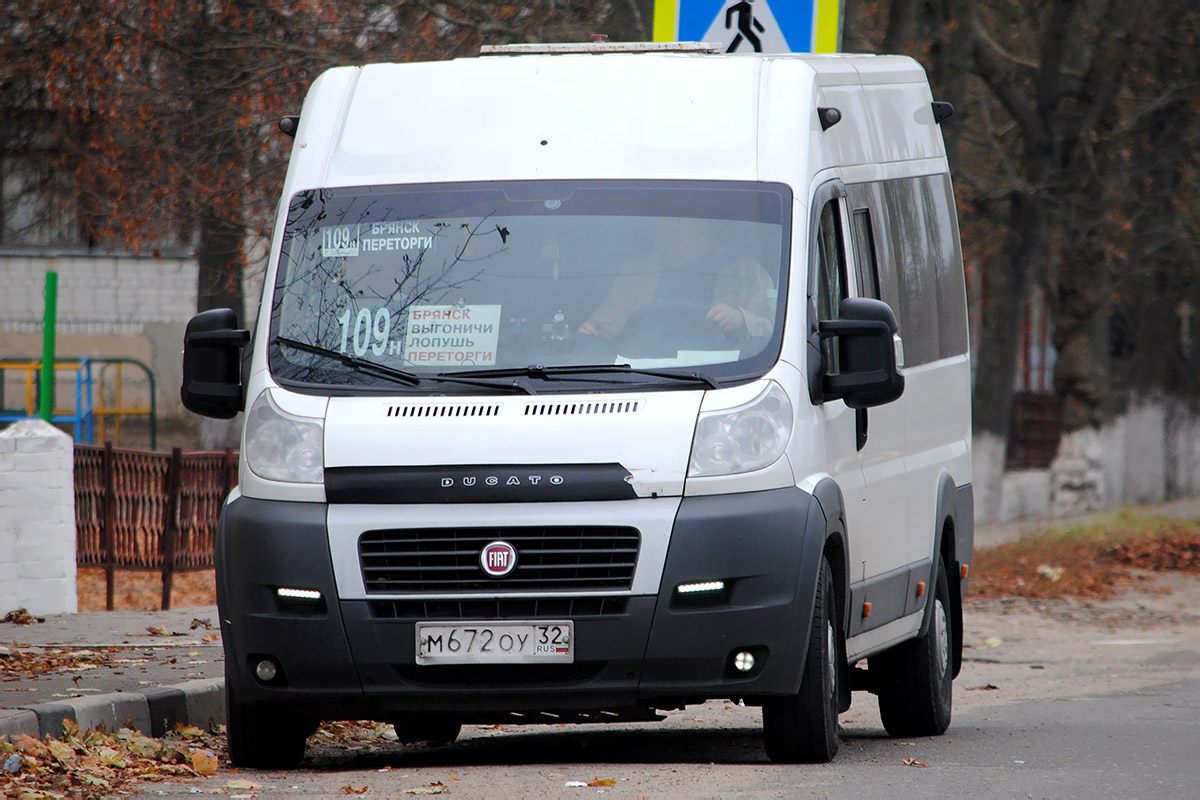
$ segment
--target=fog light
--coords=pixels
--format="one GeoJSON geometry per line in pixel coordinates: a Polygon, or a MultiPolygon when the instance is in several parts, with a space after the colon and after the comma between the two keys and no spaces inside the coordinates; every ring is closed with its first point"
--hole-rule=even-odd
{"type": "Polygon", "coordinates": [[[322,596],[320,591],[315,590],[292,588],[282,587],[277,589],[277,596],[281,598],[304,600],[320,600],[322,596]]]}
{"type": "Polygon", "coordinates": [[[734,665],[737,670],[741,672],[749,672],[754,668],[755,660],[753,654],[747,651],[741,651],[736,654],[734,658],[734,665]]]}
{"type": "Polygon", "coordinates": [[[262,659],[256,664],[255,672],[260,681],[267,682],[274,680],[278,672],[278,666],[272,659],[262,659]]]}
{"type": "Polygon", "coordinates": [[[690,594],[720,592],[724,590],[725,586],[724,581],[710,581],[706,582],[683,584],[679,585],[676,591],[680,594],[690,594]]]}

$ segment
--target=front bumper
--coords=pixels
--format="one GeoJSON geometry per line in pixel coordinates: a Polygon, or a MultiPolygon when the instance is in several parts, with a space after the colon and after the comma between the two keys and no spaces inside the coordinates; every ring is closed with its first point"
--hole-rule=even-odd
{"type": "Polygon", "coordinates": [[[436,603],[438,620],[451,613],[466,619],[551,617],[575,621],[575,663],[567,665],[415,665],[415,625],[432,607],[413,600],[338,600],[326,529],[327,508],[324,504],[268,501],[240,497],[226,506],[217,543],[217,587],[228,677],[241,701],[287,706],[322,719],[351,718],[390,719],[413,711],[449,712],[467,722],[486,722],[514,712],[583,711],[637,707],[672,708],[712,698],[746,698],[795,693],[802,669],[826,524],[819,505],[804,491],[793,489],[683,499],[677,511],[658,594],[618,594],[601,599],[542,595],[535,609],[532,602],[482,601],[468,597],[436,603]],[[727,589],[720,595],[683,599],[674,592],[679,583],[724,580],[727,589]],[[320,602],[282,602],[274,591],[280,587],[315,589],[323,594],[320,602]],[[280,675],[269,684],[256,679],[253,666],[265,656],[279,663],[280,675]],[[755,653],[756,667],[746,674],[732,669],[732,656],[742,649],[755,653]]]}

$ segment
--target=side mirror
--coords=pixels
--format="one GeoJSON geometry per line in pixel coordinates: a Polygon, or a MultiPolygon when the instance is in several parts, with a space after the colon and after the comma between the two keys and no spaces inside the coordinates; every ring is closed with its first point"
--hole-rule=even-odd
{"type": "Polygon", "coordinates": [[[840,304],[839,319],[821,321],[818,326],[821,338],[837,338],[839,345],[839,372],[823,376],[823,395],[825,399],[843,398],[847,406],[858,409],[886,404],[900,398],[904,388],[904,378],[897,368],[894,338],[898,328],[894,313],[885,302],[867,298],[847,298],[840,304]]]}
{"type": "Polygon", "coordinates": [[[205,416],[221,419],[230,419],[243,409],[244,401],[241,379],[241,350],[250,340],[249,330],[238,329],[236,313],[229,309],[214,309],[195,315],[189,322],[185,330],[183,357],[183,376],[180,395],[183,405],[192,412],[205,416]]]}

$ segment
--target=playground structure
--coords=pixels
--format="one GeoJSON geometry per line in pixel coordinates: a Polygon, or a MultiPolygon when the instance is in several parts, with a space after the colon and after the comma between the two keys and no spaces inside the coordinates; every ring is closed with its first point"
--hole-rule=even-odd
{"type": "MultiPolygon", "coordinates": [[[[89,358],[55,360],[54,395],[60,383],[69,383],[73,388],[73,401],[65,406],[59,404],[57,396],[51,399],[52,413],[49,422],[72,426],[74,441],[78,444],[93,444],[96,440],[107,441],[111,440],[121,445],[122,423],[126,418],[147,417],[151,449],[157,448],[157,417],[156,384],[153,371],[138,359],[95,357],[89,358]],[[126,405],[126,366],[140,370],[148,387],[148,400],[146,404],[126,405]],[[68,380],[59,380],[65,373],[68,380]]],[[[36,359],[9,358],[0,360],[0,424],[39,417],[42,390],[39,378],[43,361],[36,359]],[[24,391],[22,396],[12,408],[5,392],[14,384],[24,391]],[[9,374],[17,373],[14,381],[9,374]]]]}

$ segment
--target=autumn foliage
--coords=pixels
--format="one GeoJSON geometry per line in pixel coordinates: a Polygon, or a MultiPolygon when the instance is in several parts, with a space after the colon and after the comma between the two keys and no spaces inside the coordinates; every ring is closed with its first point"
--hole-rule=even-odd
{"type": "Polygon", "coordinates": [[[1112,596],[1121,587],[1159,573],[1172,572],[1200,575],[1200,521],[1174,519],[1127,513],[1120,513],[1091,523],[1055,529],[1017,541],[977,551],[971,571],[969,593],[974,598],[1024,597],[1035,599],[1047,599],[1063,597],[1104,598],[1112,596]]]}
{"type": "Polygon", "coordinates": [[[207,0],[201,3],[176,0],[57,0],[0,0],[0,58],[6,69],[0,85],[0,150],[39,158],[47,169],[71,180],[75,216],[82,238],[101,250],[150,251],[167,243],[194,250],[200,263],[200,307],[241,306],[241,281],[248,243],[269,232],[290,141],[275,128],[280,117],[299,112],[308,84],[327,67],[371,61],[425,60],[474,54],[481,43],[533,40],[540,34],[577,35],[603,28],[613,13],[612,5],[568,0],[512,4],[389,2],[382,0],[207,0]]]}

